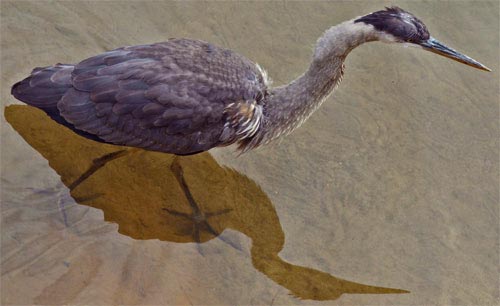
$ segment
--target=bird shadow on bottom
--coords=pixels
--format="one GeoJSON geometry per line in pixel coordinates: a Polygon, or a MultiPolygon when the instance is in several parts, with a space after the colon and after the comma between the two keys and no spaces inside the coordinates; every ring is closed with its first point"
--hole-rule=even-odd
{"type": "Polygon", "coordinates": [[[314,269],[291,264],[281,259],[278,254],[283,248],[285,237],[273,205],[267,196],[255,182],[234,170],[220,166],[208,152],[190,156],[179,156],[105,144],[86,139],[59,125],[38,109],[28,106],[12,105],[5,108],[5,118],[18,133],[35,149],[48,160],[49,164],[61,177],[62,182],[70,189],[70,193],[77,203],[102,210],[106,221],[118,223],[120,233],[136,239],[156,239],[178,243],[195,242],[202,243],[215,238],[227,228],[241,232],[252,239],[251,258],[254,267],[301,299],[324,300],[338,299],[343,293],[371,294],[409,293],[405,290],[371,286],[345,280],[314,269]]]}

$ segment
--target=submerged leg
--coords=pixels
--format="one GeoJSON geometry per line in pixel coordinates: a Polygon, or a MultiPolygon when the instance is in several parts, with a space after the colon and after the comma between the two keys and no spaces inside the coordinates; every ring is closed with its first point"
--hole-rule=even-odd
{"type": "Polygon", "coordinates": [[[103,167],[109,162],[120,157],[127,155],[131,151],[124,149],[122,150],[116,151],[102,156],[93,160],[92,164],[81,176],[68,186],[70,191],[74,189],[78,186],[97,171],[103,167]]]}
{"type": "Polygon", "coordinates": [[[200,235],[200,231],[204,229],[204,230],[215,236],[221,235],[208,223],[207,219],[211,217],[221,215],[227,213],[231,211],[231,209],[224,209],[219,211],[213,212],[203,212],[198,205],[194,199],[184,178],[183,170],[178,160],[179,157],[176,156],[173,161],[171,165],[171,169],[175,177],[184,193],[189,204],[192,210],[191,214],[184,213],[173,210],[167,208],[163,208],[163,210],[167,211],[169,214],[185,218],[193,222],[193,238],[195,242],[199,243],[201,242],[200,235]]]}

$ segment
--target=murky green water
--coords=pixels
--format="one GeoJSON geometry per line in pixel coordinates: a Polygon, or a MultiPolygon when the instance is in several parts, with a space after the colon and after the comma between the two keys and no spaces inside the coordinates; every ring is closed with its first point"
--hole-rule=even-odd
{"type": "MultiPolygon", "coordinates": [[[[239,157],[230,147],[188,157],[180,157],[95,143],[75,135],[51,121],[43,113],[26,106],[8,106],[2,120],[1,293],[2,304],[368,304],[493,304],[498,301],[499,219],[499,125],[499,2],[393,2],[421,17],[435,37],[491,67],[494,72],[485,73],[422,51],[375,43],[361,46],[348,56],[345,80],[334,94],[298,131],[280,141],[239,157]]],[[[162,41],[170,37],[200,38],[238,51],[265,67],[277,86],[290,80],[306,69],[313,44],[326,27],[380,8],[390,3],[362,2],[29,2],[1,2],[1,27],[2,105],[19,104],[9,93],[11,84],[26,76],[33,67],[75,61],[120,46],[162,41]]]]}

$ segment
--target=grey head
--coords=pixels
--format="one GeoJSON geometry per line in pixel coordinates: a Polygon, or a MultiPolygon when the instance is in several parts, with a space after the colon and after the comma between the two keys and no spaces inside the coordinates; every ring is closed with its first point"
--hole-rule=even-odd
{"type": "Polygon", "coordinates": [[[388,7],[384,10],[374,12],[356,19],[354,23],[362,22],[368,25],[372,25],[376,30],[385,34],[386,42],[406,43],[412,46],[419,47],[423,49],[449,58],[481,70],[490,71],[490,69],[473,59],[446,46],[431,36],[426,26],[422,21],[412,14],[398,7],[388,7]]]}

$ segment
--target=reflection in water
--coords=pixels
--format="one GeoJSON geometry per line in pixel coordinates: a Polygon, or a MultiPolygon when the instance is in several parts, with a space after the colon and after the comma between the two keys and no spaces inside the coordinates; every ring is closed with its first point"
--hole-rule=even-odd
{"type": "Polygon", "coordinates": [[[69,187],[72,196],[78,203],[100,209],[104,212],[105,220],[119,224],[120,233],[136,239],[156,239],[175,242],[204,242],[216,237],[227,227],[245,234],[252,239],[251,257],[254,267],[276,282],[290,290],[292,294],[303,299],[325,300],[338,298],[342,293],[407,293],[403,290],[369,286],[340,279],[320,271],[287,263],[278,256],[284,245],[284,234],[274,207],[264,192],[252,180],[233,170],[222,167],[207,153],[182,157],[161,153],[121,147],[99,143],[81,137],[51,120],[42,111],[28,106],[12,105],[5,109],[5,118],[25,140],[49,161],[49,165],[60,175],[64,184],[69,187]]]}

